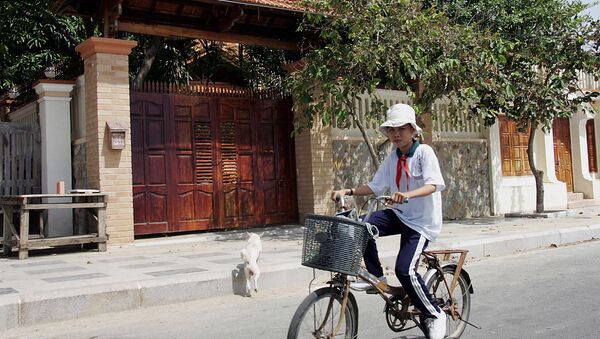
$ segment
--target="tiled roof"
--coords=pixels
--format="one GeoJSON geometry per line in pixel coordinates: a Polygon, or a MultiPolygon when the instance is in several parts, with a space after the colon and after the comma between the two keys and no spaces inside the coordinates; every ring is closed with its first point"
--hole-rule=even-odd
{"type": "MultiPolygon", "coordinates": [[[[301,4],[301,0],[230,0],[233,2],[238,3],[242,3],[252,5],[282,9],[298,11],[305,11],[305,8],[301,4]]],[[[226,0],[223,2],[230,2],[230,1],[226,0]]]]}

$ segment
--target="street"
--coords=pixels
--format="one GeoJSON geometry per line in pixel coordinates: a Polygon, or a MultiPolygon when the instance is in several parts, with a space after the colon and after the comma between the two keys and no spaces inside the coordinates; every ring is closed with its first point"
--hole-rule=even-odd
{"type": "MultiPolygon", "coordinates": [[[[468,326],[462,338],[600,338],[600,267],[597,262],[600,257],[600,240],[569,246],[543,249],[516,255],[486,259],[468,263],[466,268],[472,279],[475,293],[472,298],[471,322],[483,328],[479,330],[468,326]]],[[[130,311],[99,315],[94,317],[17,329],[13,329],[0,333],[0,338],[244,338],[285,338],[290,321],[295,310],[307,293],[307,282],[299,282],[294,286],[285,286],[275,291],[261,291],[254,297],[229,296],[130,311]]],[[[359,338],[425,338],[416,328],[408,332],[395,333],[388,329],[383,312],[383,302],[377,297],[361,293],[356,294],[360,310],[359,338]]]]}

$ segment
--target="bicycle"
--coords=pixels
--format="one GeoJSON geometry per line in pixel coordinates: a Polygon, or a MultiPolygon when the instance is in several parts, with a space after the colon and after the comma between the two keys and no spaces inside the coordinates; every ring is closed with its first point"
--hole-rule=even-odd
{"type": "MultiPolygon", "coordinates": [[[[366,293],[379,295],[385,302],[385,313],[388,326],[395,333],[418,327],[427,335],[420,312],[414,307],[402,287],[384,284],[360,266],[367,241],[378,236],[376,227],[366,222],[378,203],[385,203],[390,200],[386,195],[371,199],[367,213],[363,218],[359,218],[356,209],[347,210],[332,216],[325,216],[310,214],[306,216],[302,261],[302,265],[332,272],[332,276],[325,287],[320,288],[309,294],[298,307],[292,319],[287,335],[287,339],[308,338],[357,338],[359,307],[351,291],[351,277],[355,276],[368,282],[371,287],[366,293]],[[409,321],[415,322],[413,326],[406,327],[409,321]]],[[[416,263],[417,267],[424,261],[427,270],[423,277],[425,284],[441,309],[447,314],[447,323],[446,338],[460,338],[467,324],[478,327],[468,322],[471,305],[470,296],[473,292],[470,276],[463,268],[468,251],[460,249],[441,250],[423,251],[421,260],[416,263]],[[458,255],[458,260],[449,260],[458,255]]]]}

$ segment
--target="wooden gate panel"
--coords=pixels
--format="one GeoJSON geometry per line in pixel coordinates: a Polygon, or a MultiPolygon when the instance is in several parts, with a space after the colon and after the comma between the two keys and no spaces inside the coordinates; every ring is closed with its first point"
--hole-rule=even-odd
{"type": "Polygon", "coordinates": [[[216,221],[215,216],[216,204],[214,196],[216,180],[214,170],[216,163],[216,157],[213,126],[211,119],[214,115],[214,105],[206,98],[198,98],[194,104],[194,128],[193,133],[194,151],[195,187],[194,191],[195,213],[196,219],[200,229],[207,229],[213,227],[216,221]]]}
{"type": "Polygon", "coordinates": [[[555,170],[558,181],[559,180],[566,183],[568,192],[573,192],[573,185],[572,164],[571,155],[570,132],[569,119],[567,118],[554,119],[553,126],[554,152],[555,158],[555,170]]]}
{"type": "Polygon", "coordinates": [[[214,225],[214,220],[213,216],[214,206],[213,200],[214,184],[212,169],[214,165],[213,154],[212,125],[210,121],[211,115],[211,104],[209,99],[191,96],[176,95],[171,97],[173,110],[173,128],[170,132],[173,140],[172,163],[175,167],[171,171],[174,175],[170,176],[172,181],[170,194],[174,197],[170,212],[172,216],[169,229],[170,232],[201,230],[208,229],[214,225]]]}
{"type": "Polygon", "coordinates": [[[587,150],[588,148],[588,167],[590,173],[597,173],[597,156],[596,151],[595,128],[595,123],[594,119],[591,119],[586,122],[587,150]]]}
{"type": "Polygon", "coordinates": [[[279,200],[279,208],[280,214],[278,222],[287,222],[297,217],[297,197],[296,186],[294,142],[292,138],[293,126],[292,104],[290,100],[277,101],[278,113],[278,139],[279,150],[278,154],[280,179],[279,177],[279,190],[284,193],[284,197],[279,200]]]}
{"type": "Polygon", "coordinates": [[[260,126],[261,133],[258,141],[262,173],[261,182],[264,193],[263,199],[264,207],[264,223],[278,223],[293,220],[296,216],[295,166],[293,148],[293,142],[290,138],[292,122],[291,107],[289,103],[270,100],[262,100],[259,106],[260,126]]]}
{"type": "Polygon", "coordinates": [[[257,210],[255,194],[256,188],[254,137],[255,132],[252,127],[251,112],[252,104],[249,100],[237,99],[223,99],[219,101],[220,121],[220,160],[221,164],[223,201],[222,218],[225,227],[239,227],[253,225],[258,223],[256,211],[257,210]]]}
{"type": "Polygon", "coordinates": [[[168,117],[168,102],[165,97],[139,94],[132,97],[131,112],[132,138],[133,187],[134,223],[135,235],[167,232],[168,221],[167,162],[166,138],[168,117]]]}

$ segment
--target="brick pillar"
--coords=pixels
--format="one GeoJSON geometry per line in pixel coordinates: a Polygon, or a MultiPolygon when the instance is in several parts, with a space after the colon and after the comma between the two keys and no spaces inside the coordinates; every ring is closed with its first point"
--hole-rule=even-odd
{"type": "Polygon", "coordinates": [[[333,187],[333,156],[331,127],[322,127],[320,123],[315,122],[314,127],[310,130],[306,130],[295,136],[295,149],[297,170],[298,211],[302,222],[305,213],[313,213],[330,215],[333,211],[333,205],[329,199],[330,193],[333,187]]]}
{"type": "Polygon", "coordinates": [[[91,37],[76,47],[76,51],[80,53],[84,61],[86,126],[86,161],[88,184],[90,188],[95,188],[110,194],[108,201],[106,220],[109,239],[109,244],[115,244],[132,242],[134,234],[133,221],[131,139],[130,116],[130,101],[128,69],[128,56],[133,48],[138,44],[134,41],[105,38],[91,37]],[[114,150],[110,148],[110,143],[107,122],[118,122],[127,129],[126,133],[125,150],[114,150]]]}

